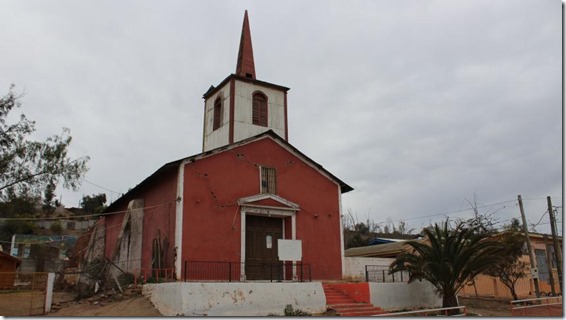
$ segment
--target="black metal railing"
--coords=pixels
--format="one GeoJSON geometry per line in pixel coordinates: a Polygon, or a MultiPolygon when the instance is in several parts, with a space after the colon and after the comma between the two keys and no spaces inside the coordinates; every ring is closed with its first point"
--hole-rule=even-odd
{"type": "Polygon", "coordinates": [[[365,265],[365,272],[366,282],[392,283],[395,282],[408,282],[409,278],[409,273],[406,271],[401,271],[393,274],[389,274],[389,268],[385,266],[369,265],[365,265]]]}
{"type": "Polygon", "coordinates": [[[312,280],[311,273],[311,265],[297,262],[295,268],[296,277],[293,277],[293,266],[291,262],[276,262],[272,263],[254,262],[243,263],[239,262],[215,261],[184,261],[183,281],[188,282],[234,282],[251,281],[286,282],[290,281],[297,282],[309,282],[312,280]]]}

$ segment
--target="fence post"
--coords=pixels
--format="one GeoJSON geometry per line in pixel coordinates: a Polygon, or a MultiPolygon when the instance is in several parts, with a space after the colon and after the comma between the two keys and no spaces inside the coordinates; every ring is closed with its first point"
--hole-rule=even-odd
{"type": "Polygon", "coordinates": [[[385,270],[382,270],[382,276],[383,282],[386,282],[385,274],[385,270]]]}
{"type": "Polygon", "coordinates": [[[273,282],[273,270],[272,266],[273,267],[271,263],[269,264],[270,270],[270,282],[273,282]]]}
{"type": "Polygon", "coordinates": [[[47,278],[47,282],[45,299],[44,310],[44,314],[48,314],[51,310],[53,291],[53,286],[55,277],[55,273],[48,273],[47,278]]]}
{"type": "Polygon", "coordinates": [[[404,271],[401,271],[400,274],[401,274],[400,277],[401,277],[400,281],[403,282],[403,275],[404,271]]]}
{"type": "Polygon", "coordinates": [[[311,264],[308,265],[309,273],[309,282],[312,282],[312,273],[311,264]]]}
{"type": "Polygon", "coordinates": [[[30,308],[29,315],[32,315],[33,301],[33,294],[35,287],[35,276],[36,272],[32,273],[32,287],[31,285],[32,291],[31,290],[30,308]]]}

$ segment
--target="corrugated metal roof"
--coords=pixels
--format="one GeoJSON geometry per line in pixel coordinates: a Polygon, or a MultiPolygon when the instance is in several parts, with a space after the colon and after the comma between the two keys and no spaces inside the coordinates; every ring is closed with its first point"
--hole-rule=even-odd
{"type": "MultiPolygon", "coordinates": [[[[401,253],[405,252],[407,249],[411,248],[407,243],[410,241],[400,241],[398,242],[394,242],[383,244],[352,248],[345,250],[345,256],[348,257],[394,257],[401,253]]],[[[422,242],[425,240],[422,239],[414,241],[422,242]]]]}

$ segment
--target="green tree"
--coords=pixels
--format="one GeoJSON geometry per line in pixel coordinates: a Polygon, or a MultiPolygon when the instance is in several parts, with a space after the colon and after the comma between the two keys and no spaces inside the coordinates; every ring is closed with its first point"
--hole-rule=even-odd
{"type": "Polygon", "coordinates": [[[18,195],[24,192],[30,192],[34,194],[39,194],[51,183],[57,185],[61,180],[64,187],[76,190],[80,184],[80,180],[87,171],[88,156],[72,160],[68,155],[68,148],[72,139],[69,129],[63,128],[62,134],[49,137],[43,142],[30,140],[28,136],[35,131],[35,122],[28,119],[25,115],[21,114],[18,121],[14,123],[9,122],[9,113],[22,105],[18,99],[22,97],[13,91],[13,84],[8,93],[0,99],[0,200],[5,200],[8,191],[18,195]]]}
{"type": "Polygon", "coordinates": [[[521,230],[521,226],[519,220],[514,218],[510,224],[505,227],[499,240],[503,247],[502,254],[502,259],[500,263],[492,265],[485,273],[488,275],[496,277],[510,290],[514,300],[518,300],[518,298],[515,287],[518,280],[527,277],[528,266],[519,259],[525,254],[527,254],[524,246],[525,240],[521,230]]]}
{"type": "Polygon", "coordinates": [[[45,213],[49,215],[53,213],[55,209],[55,204],[53,200],[55,196],[55,191],[56,187],[54,183],[50,181],[47,185],[44,192],[43,203],[43,204],[42,208],[45,213]]]}
{"type": "Polygon", "coordinates": [[[474,192],[472,201],[466,198],[465,197],[465,201],[469,204],[470,208],[473,212],[473,217],[466,219],[458,220],[464,226],[470,228],[475,228],[478,232],[483,233],[490,234],[494,234],[498,231],[495,226],[498,222],[495,213],[503,208],[493,210],[493,208],[486,208],[482,213],[479,209],[483,207],[478,204],[476,192],[474,192]]]}
{"type": "Polygon", "coordinates": [[[88,195],[83,197],[80,203],[81,209],[82,207],[86,214],[100,213],[101,212],[106,208],[105,204],[107,200],[106,199],[106,194],[102,193],[95,195],[94,194],[90,196],[88,195]]]}
{"type": "Polygon", "coordinates": [[[477,228],[464,228],[461,223],[452,229],[447,220],[441,227],[437,224],[423,231],[429,243],[412,241],[408,242],[413,250],[400,255],[396,259],[390,266],[390,274],[402,271],[408,271],[410,275],[409,282],[420,279],[428,280],[436,289],[443,300],[443,307],[453,307],[458,306],[456,295],[468,282],[494,264],[500,262],[501,246],[498,242],[493,240],[486,234],[478,232],[477,228]]]}
{"type": "Polygon", "coordinates": [[[21,220],[10,220],[0,223],[0,244],[3,248],[5,252],[9,251],[10,244],[9,244],[14,234],[34,234],[38,228],[34,222],[18,216],[14,217],[23,219],[21,220]]]}
{"type": "Polygon", "coordinates": [[[13,190],[9,189],[5,194],[3,201],[0,201],[0,218],[6,218],[13,217],[17,215],[21,215],[28,216],[32,215],[36,213],[36,205],[40,202],[40,198],[36,195],[32,194],[31,191],[25,189],[19,194],[17,196],[13,190]]]}

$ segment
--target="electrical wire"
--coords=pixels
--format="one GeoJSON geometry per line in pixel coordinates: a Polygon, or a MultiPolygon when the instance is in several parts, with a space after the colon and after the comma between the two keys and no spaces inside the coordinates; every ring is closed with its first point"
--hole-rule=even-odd
{"type": "Polygon", "coordinates": [[[535,227],[537,227],[541,222],[544,217],[548,212],[548,208],[542,215],[538,222],[535,224],[533,224],[532,223],[530,231],[535,232],[535,227]]]}
{"type": "MultiPolygon", "coordinates": [[[[59,220],[78,219],[82,219],[90,217],[101,217],[114,214],[127,212],[129,210],[124,210],[120,211],[116,211],[104,213],[84,215],[77,215],[65,217],[39,217],[35,218],[29,217],[30,218],[25,217],[15,218],[0,218],[0,221],[32,221],[55,220],[59,220]]],[[[162,205],[151,206],[140,208],[143,209],[150,209],[156,207],[160,207],[166,204],[160,204],[162,205]]]]}

